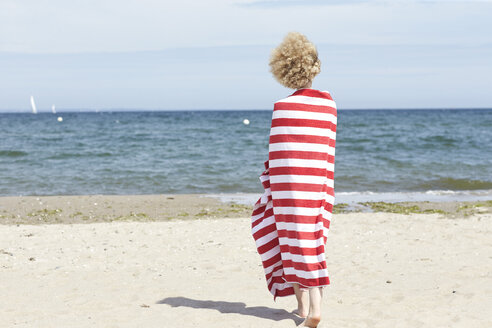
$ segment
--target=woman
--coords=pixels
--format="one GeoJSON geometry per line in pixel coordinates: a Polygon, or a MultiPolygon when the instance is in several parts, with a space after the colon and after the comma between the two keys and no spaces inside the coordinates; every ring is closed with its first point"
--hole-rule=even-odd
{"type": "Polygon", "coordinates": [[[282,43],[272,53],[270,61],[271,72],[282,85],[296,90],[293,94],[284,99],[277,101],[274,105],[269,144],[269,160],[264,163],[266,169],[260,177],[265,192],[255,205],[252,216],[252,231],[265,271],[268,288],[275,298],[281,296],[295,295],[298,303],[296,314],[305,319],[301,326],[316,327],[321,319],[321,304],[323,287],[329,285],[329,281],[325,258],[325,246],[334,200],[334,163],[337,114],[335,103],[329,93],[311,89],[313,79],[320,71],[320,63],[315,46],[302,34],[293,32],[287,35],[282,43]]]}

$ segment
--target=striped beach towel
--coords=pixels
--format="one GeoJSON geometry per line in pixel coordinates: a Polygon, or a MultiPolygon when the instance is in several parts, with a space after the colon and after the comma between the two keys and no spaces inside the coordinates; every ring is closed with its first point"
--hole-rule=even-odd
{"type": "Polygon", "coordinates": [[[311,89],[299,89],[290,96],[275,103],[273,113],[269,144],[269,160],[264,163],[265,171],[259,176],[265,192],[255,204],[252,216],[252,233],[263,264],[268,288],[275,298],[295,294],[291,283],[297,283],[303,288],[326,286],[330,284],[325,259],[325,248],[334,200],[334,160],[337,114],[336,105],[329,93],[311,89]]]}

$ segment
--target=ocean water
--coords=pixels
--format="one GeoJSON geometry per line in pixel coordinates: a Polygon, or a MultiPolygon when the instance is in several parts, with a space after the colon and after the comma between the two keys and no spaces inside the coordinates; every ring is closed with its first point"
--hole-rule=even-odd
{"type": "MultiPolygon", "coordinates": [[[[0,113],[0,195],[145,194],[172,193],[261,193],[262,189],[258,177],[263,170],[263,163],[268,157],[268,138],[272,111],[163,111],[159,112],[119,112],[39,114],[0,113]],[[246,117],[251,123],[247,125],[242,124],[246,117]],[[63,122],[56,121],[58,116],[63,116],[63,122]]],[[[462,109],[458,110],[339,110],[335,170],[335,193],[342,195],[353,193],[438,193],[461,192],[478,193],[492,190],[492,110],[462,109]]]]}

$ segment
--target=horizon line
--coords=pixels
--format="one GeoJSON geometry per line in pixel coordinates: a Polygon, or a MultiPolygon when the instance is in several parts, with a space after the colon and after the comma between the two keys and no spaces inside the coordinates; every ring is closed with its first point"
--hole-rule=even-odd
{"type": "MultiPolygon", "coordinates": [[[[53,113],[49,110],[38,111],[36,114],[50,114],[55,115],[61,113],[88,113],[111,112],[179,112],[202,111],[272,111],[272,108],[266,109],[214,109],[210,108],[194,109],[156,109],[134,108],[114,108],[88,109],[77,108],[64,110],[57,109],[57,113],[53,113]]],[[[337,108],[338,111],[380,111],[393,110],[397,111],[412,110],[418,111],[421,110],[425,111],[426,110],[492,110],[492,107],[418,107],[420,108],[402,107],[394,108],[388,107],[383,108],[337,108]]],[[[34,114],[29,110],[6,110],[0,109],[0,114],[34,114]]]]}

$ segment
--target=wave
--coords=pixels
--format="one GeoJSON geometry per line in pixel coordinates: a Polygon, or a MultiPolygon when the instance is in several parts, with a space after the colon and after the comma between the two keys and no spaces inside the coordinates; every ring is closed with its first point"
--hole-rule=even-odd
{"type": "Polygon", "coordinates": [[[27,156],[28,154],[28,153],[23,151],[5,150],[0,150],[0,157],[18,157],[27,156]]]}
{"type": "Polygon", "coordinates": [[[492,181],[473,180],[467,179],[457,179],[446,177],[423,182],[417,185],[417,190],[481,190],[492,189],[492,181]]]}
{"type": "Polygon", "coordinates": [[[365,202],[388,202],[392,203],[399,202],[431,202],[474,201],[492,200],[492,189],[488,190],[462,190],[458,191],[446,190],[432,190],[413,192],[343,192],[335,193],[335,199],[336,203],[347,203],[351,204],[365,202]]]}
{"type": "Polygon", "coordinates": [[[47,159],[63,159],[80,158],[101,157],[109,157],[113,156],[113,154],[109,152],[98,152],[100,153],[94,152],[88,152],[86,153],[83,152],[79,153],[63,153],[55,154],[51,156],[47,157],[47,159]]]}
{"type": "MultiPolygon", "coordinates": [[[[367,202],[387,202],[391,203],[404,202],[448,202],[477,201],[492,200],[492,189],[488,190],[465,190],[461,191],[441,190],[432,190],[417,192],[373,192],[369,191],[359,192],[335,192],[335,203],[339,204],[343,203],[352,204],[367,202]]],[[[217,194],[204,194],[203,197],[208,197],[217,198],[224,202],[233,202],[241,204],[250,205],[254,204],[262,194],[260,193],[221,193],[217,194]]]]}

